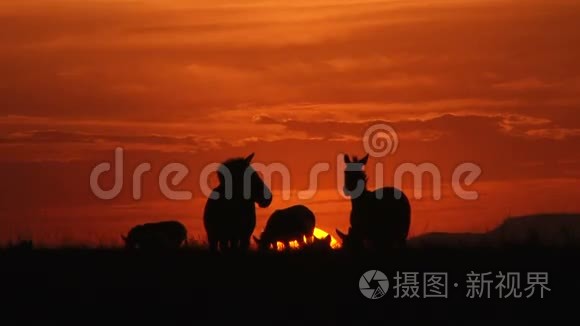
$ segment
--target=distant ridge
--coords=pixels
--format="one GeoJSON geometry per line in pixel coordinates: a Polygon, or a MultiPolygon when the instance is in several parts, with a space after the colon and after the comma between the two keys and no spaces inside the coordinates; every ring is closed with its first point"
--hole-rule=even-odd
{"type": "Polygon", "coordinates": [[[439,232],[429,233],[409,239],[409,246],[413,247],[438,246],[448,247],[467,246],[539,245],[542,246],[580,246],[580,214],[572,213],[546,213],[542,214],[526,215],[506,218],[497,228],[485,233],[451,233],[439,232]]]}

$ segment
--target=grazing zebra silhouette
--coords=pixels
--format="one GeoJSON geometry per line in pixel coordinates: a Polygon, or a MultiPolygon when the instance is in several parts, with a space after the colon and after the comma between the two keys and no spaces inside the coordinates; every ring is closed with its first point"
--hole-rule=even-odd
{"type": "Polygon", "coordinates": [[[351,198],[350,228],[347,235],[337,229],[337,233],[343,241],[343,248],[360,249],[383,250],[391,248],[404,246],[409,232],[411,215],[411,208],[407,196],[399,189],[392,187],[384,187],[371,191],[367,189],[367,178],[364,168],[368,160],[368,154],[359,160],[355,157],[351,160],[348,155],[343,156],[346,167],[344,174],[344,193],[351,198]]]}
{"type": "Polygon", "coordinates": [[[282,242],[287,250],[290,246],[290,242],[295,241],[302,245],[306,244],[303,238],[312,239],[315,227],[315,215],[310,209],[303,205],[295,205],[282,209],[278,209],[272,213],[268,220],[264,230],[261,234],[260,239],[254,237],[254,241],[258,244],[260,250],[268,250],[272,244],[276,250],[276,242],[282,242]]]}
{"type": "Polygon", "coordinates": [[[272,200],[272,195],[270,190],[257,173],[251,166],[254,153],[245,158],[233,158],[222,163],[218,169],[219,185],[213,191],[206,203],[204,210],[204,224],[210,248],[214,252],[219,250],[223,251],[240,249],[245,251],[249,248],[251,236],[256,224],[256,203],[263,208],[268,207],[272,200]]]}
{"type": "Polygon", "coordinates": [[[156,222],[141,224],[134,227],[128,232],[127,236],[121,236],[126,248],[131,249],[162,249],[179,248],[183,243],[187,243],[187,229],[183,224],[177,221],[163,221],[159,222],[156,222]]]}

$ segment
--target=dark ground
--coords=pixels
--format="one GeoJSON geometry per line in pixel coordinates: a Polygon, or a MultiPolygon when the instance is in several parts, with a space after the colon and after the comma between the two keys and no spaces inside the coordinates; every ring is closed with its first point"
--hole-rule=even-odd
{"type": "MultiPolygon", "coordinates": [[[[82,325],[89,321],[117,325],[120,320],[128,318],[133,326],[138,319],[160,320],[162,325],[175,321],[185,325],[232,324],[298,325],[307,324],[394,324],[428,322],[436,325],[454,322],[471,325],[489,325],[490,321],[519,325],[530,321],[561,322],[572,316],[572,324],[578,323],[579,266],[580,251],[576,249],[551,249],[513,248],[509,249],[412,249],[389,255],[356,257],[342,252],[314,253],[223,255],[214,256],[205,251],[189,250],[162,253],[128,252],[117,250],[0,250],[0,324],[7,325],[6,320],[27,321],[67,320],[82,325]],[[521,272],[521,290],[526,287],[527,272],[548,272],[550,290],[542,300],[537,291],[533,298],[498,299],[492,284],[491,299],[467,299],[467,275],[470,271],[481,272],[521,272]],[[394,298],[394,277],[396,272],[448,272],[449,298],[418,298],[408,299],[394,298]],[[389,277],[390,287],[383,299],[371,300],[363,297],[358,287],[361,275],[369,269],[379,269],[389,277]]],[[[423,280],[419,277],[421,297],[423,280]]]]}

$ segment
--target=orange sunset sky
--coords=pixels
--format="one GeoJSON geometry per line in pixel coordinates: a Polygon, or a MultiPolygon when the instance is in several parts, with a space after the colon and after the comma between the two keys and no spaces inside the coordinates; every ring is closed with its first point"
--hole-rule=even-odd
{"type": "MultiPolygon", "coordinates": [[[[0,243],[20,237],[53,244],[86,242],[111,245],[135,223],[175,218],[187,224],[192,237],[203,239],[202,214],[204,201],[198,179],[204,165],[255,152],[255,163],[284,163],[291,172],[290,188],[295,192],[307,188],[310,167],[317,162],[330,162],[332,171],[321,175],[317,195],[305,202],[317,215],[319,227],[333,233],[335,227],[347,229],[350,202],[340,194],[342,164],[336,164],[339,153],[363,155],[362,135],[367,127],[377,122],[389,123],[399,135],[399,150],[385,158],[371,158],[369,164],[385,164],[384,184],[392,183],[394,168],[404,162],[437,164],[444,182],[441,200],[434,200],[427,190],[422,198],[413,198],[411,178],[404,185],[413,206],[411,235],[435,231],[486,231],[510,215],[544,212],[580,212],[580,2],[564,0],[420,0],[297,0],[293,1],[251,0],[150,0],[19,0],[0,3],[0,243]],[[125,149],[125,183],[121,194],[113,200],[96,199],[89,187],[89,173],[99,162],[112,161],[117,145],[125,149]],[[175,189],[193,191],[193,200],[176,201],[164,198],[156,185],[160,168],[173,161],[187,165],[191,173],[175,189]],[[476,202],[457,199],[449,184],[454,167],[463,162],[476,162],[484,173],[469,189],[480,192],[476,202]],[[144,176],[143,199],[132,199],[131,175],[135,165],[149,161],[154,170],[144,176]]],[[[283,184],[275,177],[271,184],[275,199],[268,209],[258,209],[257,235],[272,210],[300,202],[294,194],[287,202],[279,196],[283,184]]],[[[369,166],[370,189],[377,181],[369,166]]]]}

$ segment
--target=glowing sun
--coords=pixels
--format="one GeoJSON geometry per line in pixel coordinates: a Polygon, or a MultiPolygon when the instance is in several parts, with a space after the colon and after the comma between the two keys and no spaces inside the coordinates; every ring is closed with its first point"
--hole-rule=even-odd
{"type": "MultiPolygon", "coordinates": [[[[313,236],[317,239],[322,240],[329,236],[329,233],[319,228],[315,228],[314,231],[313,236]]],[[[330,234],[331,239],[330,243],[330,247],[333,249],[337,249],[341,247],[341,243],[338,241],[331,235],[330,234]]],[[[290,241],[290,248],[293,249],[298,249],[300,248],[300,244],[296,241],[292,241],[291,243],[290,241]]],[[[276,247],[277,245],[277,250],[284,250],[284,244],[280,242],[277,242],[276,247]]],[[[304,237],[304,240],[307,241],[306,237],[304,237]]]]}

